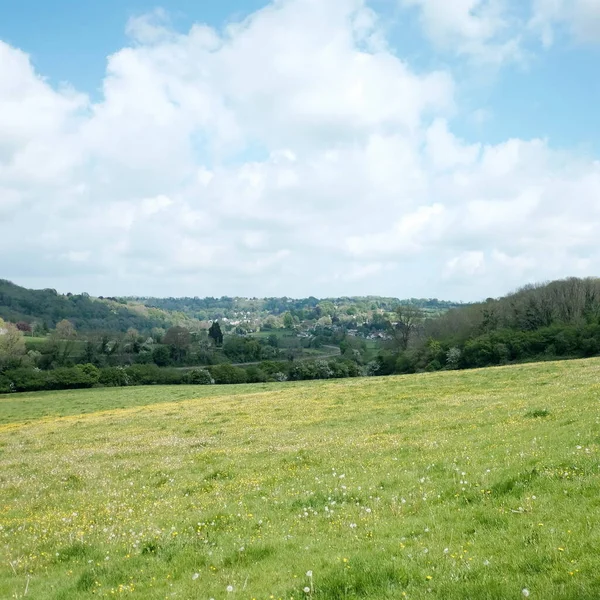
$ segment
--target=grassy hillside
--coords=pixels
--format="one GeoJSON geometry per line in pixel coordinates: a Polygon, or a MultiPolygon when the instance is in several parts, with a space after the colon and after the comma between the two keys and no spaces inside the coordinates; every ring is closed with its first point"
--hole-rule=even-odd
{"type": "Polygon", "coordinates": [[[391,378],[203,388],[186,387],[27,394],[0,398],[0,597],[74,599],[117,597],[142,598],[268,599],[523,598],[588,600],[600,598],[600,576],[597,565],[600,542],[600,359],[391,378]]]}

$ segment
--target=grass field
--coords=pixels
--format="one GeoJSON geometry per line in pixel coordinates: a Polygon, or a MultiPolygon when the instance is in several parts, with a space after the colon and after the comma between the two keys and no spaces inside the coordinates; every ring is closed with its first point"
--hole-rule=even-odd
{"type": "Polygon", "coordinates": [[[106,389],[0,397],[0,598],[71,599],[127,597],[145,599],[389,599],[393,598],[496,599],[524,598],[587,600],[600,599],[600,359],[402,377],[247,386],[106,389]]]}

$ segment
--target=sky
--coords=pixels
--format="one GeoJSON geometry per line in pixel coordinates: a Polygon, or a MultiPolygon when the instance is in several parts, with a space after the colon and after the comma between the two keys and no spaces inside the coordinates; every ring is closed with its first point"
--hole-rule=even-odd
{"type": "Polygon", "coordinates": [[[501,296],[526,284],[566,277],[600,276],[600,0],[169,0],[106,0],[102,2],[21,0],[0,9],[0,277],[25,286],[99,295],[182,296],[309,296],[376,295],[438,298],[469,301],[501,296]]]}

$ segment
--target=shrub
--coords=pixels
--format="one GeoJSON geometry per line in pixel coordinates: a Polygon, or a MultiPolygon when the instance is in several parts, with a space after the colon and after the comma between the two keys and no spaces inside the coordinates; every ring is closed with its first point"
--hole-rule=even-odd
{"type": "Polygon", "coordinates": [[[268,379],[268,375],[261,369],[255,366],[251,366],[246,369],[247,377],[247,383],[253,383],[266,382],[268,379]]]}
{"type": "Polygon", "coordinates": [[[130,385],[154,385],[160,383],[162,377],[160,368],[154,364],[138,364],[127,367],[126,374],[130,385]]]}
{"type": "Polygon", "coordinates": [[[462,357],[462,353],[459,347],[453,347],[448,350],[446,357],[446,365],[448,369],[453,370],[460,368],[460,362],[462,357]]]}
{"type": "Polygon", "coordinates": [[[15,392],[36,391],[49,389],[49,372],[41,371],[37,369],[28,369],[22,368],[5,372],[2,377],[3,383],[0,380],[0,390],[3,392],[15,392]]]}
{"type": "Polygon", "coordinates": [[[204,369],[195,369],[190,371],[186,375],[187,383],[197,385],[210,385],[215,383],[215,381],[208,370],[204,369]]]}
{"type": "Polygon", "coordinates": [[[247,383],[247,374],[245,370],[241,368],[235,367],[229,364],[220,364],[222,365],[211,366],[209,370],[216,384],[232,384],[247,383]]]}
{"type": "Polygon", "coordinates": [[[87,388],[91,387],[99,382],[100,374],[97,368],[91,365],[77,365],[73,367],[62,367],[49,372],[49,387],[52,389],[72,389],[87,388]]]}
{"type": "Polygon", "coordinates": [[[100,371],[99,383],[104,386],[111,387],[115,387],[126,386],[130,384],[129,378],[125,369],[121,367],[108,367],[100,371]]]}

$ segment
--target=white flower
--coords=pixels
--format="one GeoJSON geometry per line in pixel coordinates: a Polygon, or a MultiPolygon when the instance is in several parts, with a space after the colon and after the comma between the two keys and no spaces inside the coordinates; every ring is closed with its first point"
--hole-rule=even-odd
{"type": "Polygon", "coordinates": [[[304,586],[303,591],[308,594],[309,592],[310,594],[310,589],[309,587],[305,587],[304,586]]]}
{"type": "Polygon", "coordinates": [[[312,578],[313,574],[312,570],[310,570],[306,572],[306,576],[310,578],[312,578]]]}
{"type": "Polygon", "coordinates": [[[192,580],[197,580],[199,577],[199,573],[194,573],[192,577],[192,580]]]}
{"type": "Polygon", "coordinates": [[[233,588],[234,589],[232,585],[228,585],[226,589],[228,593],[229,593],[233,592],[233,588]]]}
{"type": "Polygon", "coordinates": [[[355,523],[351,523],[350,525],[350,529],[351,528],[353,529],[357,527],[357,524],[355,523]]]}
{"type": "Polygon", "coordinates": [[[522,595],[525,597],[529,597],[530,593],[528,589],[527,588],[523,588],[522,591],[522,595]]]}

